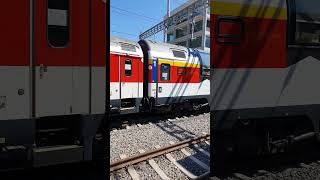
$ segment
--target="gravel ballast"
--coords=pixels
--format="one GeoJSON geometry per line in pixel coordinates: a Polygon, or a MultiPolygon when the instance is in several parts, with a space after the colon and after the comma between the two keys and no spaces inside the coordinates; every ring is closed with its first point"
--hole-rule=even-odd
{"type": "Polygon", "coordinates": [[[209,134],[210,130],[210,116],[208,112],[206,114],[194,116],[179,118],[178,120],[153,123],[145,124],[139,127],[124,129],[119,130],[110,132],[111,139],[110,146],[110,162],[112,162],[120,159],[119,156],[121,154],[125,154],[128,156],[139,154],[139,150],[142,149],[146,151],[156,149],[154,147],[158,145],[162,147],[170,145],[168,141],[177,142],[195,137],[202,136],[204,132],[209,134]]]}
{"type": "Polygon", "coordinates": [[[188,177],[181,172],[178,168],[167,159],[163,156],[159,156],[161,157],[154,158],[155,161],[162,170],[169,178],[174,179],[184,180],[188,180],[188,177]]]}
{"type": "Polygon", "coordinates": [[[114,172],[110,173],[110,180],[128,180],[132,179],[126,170],[122,169],[121,169],[119,170],[118,170],[114,172]]]}
{"type": "Polygon", "coordinates": [[[161,178],[153,169],[149,164],[146,163],[148,162],[142,162],[138,164],[133,166],[134,168],[137,172],[140,178],[140,180],[144,180],[157,179],[161,179],[161,178]]]}
{"type": "Polygon", "coordinates": [[[194,175],[199,176],[207,172],[208,171],[204,169],[199,166],[194,162],[186,156],[181,152],[177,151],[170,153],[177,161],[177,162],[194,175]]]}
{"type": "Polygon", "coordinates": [[[196,149],[191,148],[187,147],[185,149],[192,155],[199,160],[204,163],[208,166],[210,166],[210,157],[209,157],[201,152],[196,150],[196,149]]]}

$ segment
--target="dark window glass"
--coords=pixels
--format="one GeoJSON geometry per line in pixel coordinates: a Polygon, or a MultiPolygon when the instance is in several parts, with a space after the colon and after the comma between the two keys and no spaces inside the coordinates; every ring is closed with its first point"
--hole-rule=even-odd
{"type": "Polygon", "coordinates": [[[199,52],[199,53],[201,60],[201,76],[205,78],[211,77],[210,76],[210,54],[208,53],[203,52],[199,52]]]}
{"type": "Polygon", "coordinates": [[[172,50],[174,57],[181,58],[186,58],[186,55],[184,51],[172,50]]]}
{"type": "Polygon", "coordinates": [[[320,13],[319,9],[320,5],[320,1],[318,0],[297,0],[295,1],[296,5],[296,28],[295,39],[296,43],[301,44],[308,44],[319,45],[320,43],[320,13]]]}
{"type": "Polygon", "coordinates": [[[202,30],[203,24],[203,20],[199,20],[201,21],[196,22],[194,28],[194,32],[197,32],[202,30]]]}
{"type": "Polygon", "coordinates": [[[69,0],[47,0],[48,5],[47,14],[47,34],[48,42],[51,46],[56,47],[65,47],[69,41],[69,0]]]}
{"type": "Polygon", "coordinates": [[[189,46],[191,48],[197,48],[202,47],[202,36],[197,37],[195,39],[191,40],[190,39],[189,46]]]}
{"type": "Polygon", "coordinates": [[[202,30],[203,28],[203,20],[202,20],[195,22],[195,23],[190,25],[190,33],[194,32],[194,33],[202,30]]]}
{"type": "Polygon", "coordinates": [[[176,43],[176,45],[187,47],[187,42],[185,41],[180,42],[176,43]]]}
{"type": "Polygon", "coordinates": [[[161,76],[161,81],[169,81],[170,79],[170,65],[168,64],[161,64],[160,70],[161,76]]]}
{"type": "Polygon", "coordinates": [[[125,62],[125,75],[127,76],[131,76],[132,74],[132,61],[128,59],[126,59],[125,62]]]}
{"type": "Polygon", "coordinates": [[[134,45],[128,44],[122,44],[121,42],[121,49],[125,51],[136,52],[136,49],[134,45]]]}
{"type": "Polygon", "coordinates": [[[187,27],[185,26],[181,28],[177,28],[176,31],[176,38],[179,38],[184,36],[187,35],[187,27]]]}

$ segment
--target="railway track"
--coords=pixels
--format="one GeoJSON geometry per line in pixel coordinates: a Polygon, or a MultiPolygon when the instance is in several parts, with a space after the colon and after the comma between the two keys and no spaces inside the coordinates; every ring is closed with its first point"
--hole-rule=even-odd
{"type": "Polygon", "coordinates": [[[196,116],[203,114],[209,113],[209,109],[205,109],[207,108],[201,110],[192,112],[182,112],[178,113],[172,112],[165,113],[145,114],[141,113],[124,115],[112,115],[111,117],[112,121],[111,122],[110,131],[123,129],[130,128],[130,126],[139,126],[145,124],[151,123],[155,123],[168,120],[169,119],[175,120],[196,116]]]}
{"type": "Polygon", "coordinates": [[[171,142],[169,146],[161,147],[157,146],[155,150],[147,151],[139,150],[140,154],[133,156],[127,158],[126,155],[120,155],[121,159],[110,164],[110,171],[111,175],[110,179],[117,179],[113,173],[121,169],[126,171],[133,180],[139,180],[141,175],[141,169],[139,174],[134,166],[143,163],[147,163],[157,175],[158,178],[163,179],[172,179],[159,165],[159,157],[164,160],[171,161],[169,162],[177,168],[174,168],[182,173],[184,178],[191,179],[203,179],[209,177],[209,164],[206,163],[197,158],[194,154],[187,150],[187,148],[192,148],[199,153],[200,153],[208,159],[210,158],[210,153],[199,146],[199,143],[204,143],[209,144],[210,135],[207,134],[202,136],[194,138],[189,139],[175,143],[171,142]],[[203,170],[201,173],[197,172],[193,172],[187,167],[183,166],[183,160],[178,160],[174,157],[173,153],[180,153],[184,154],[185,158],[192,162],[189,166],[195,166],[203,170]],[[158,160],[154,160],[157,158],[158,160]]]}

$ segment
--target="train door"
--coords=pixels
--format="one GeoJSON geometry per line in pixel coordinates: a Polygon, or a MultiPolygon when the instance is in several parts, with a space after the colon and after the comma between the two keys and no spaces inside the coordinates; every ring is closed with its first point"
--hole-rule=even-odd
{"type": "Polygon", "coordinates": [[[167,104],[173,96],[172,87],[173,89],[173,83],[171,83],[172,79],[172,73],[173,65],[172,61],[164,61],[159,59],[158,62],[159,71],[158,72],[158,78],[157,97],[157,103],[160,104],[167,104]]]}
{"type": "Polygon", "coordinates": [[[120,87],[121,107],[124,108],[131,108],[136,106],[136,100],[139,96],[139,81],[143,81],[139,77],[142,70],[139,66],[139,63],[142,63],[140,59],[142,58],[140,58],[128,56],[121,56],[120,59],[120,72],[121,76],[120,83],[120,87]]]}
{"type": "MultiPolygon", "coordinates": [[[[89,76],[89,13],[90,1],[86,0],[35,0],[35,49],[35,65],[36,115],[38,116],[67,115],[73,113],[74,87],[80,92],[89,89],[87,86],[74,83],[76,78],[79,82],[90,83],[78,78],[89,76]]],[[[81,97],[85,99],[89,97],[81,97]]]]}
{"type": "Polygon", "coordinates": [[[121,103],[120,92],[120,55],[116,54],[110,54],[110,67],[113,67],[111,68],[110,69],[110,99],[112,107],[110,108],[115,108],[117,111],[120,107],[120,101],[121,103]]]}

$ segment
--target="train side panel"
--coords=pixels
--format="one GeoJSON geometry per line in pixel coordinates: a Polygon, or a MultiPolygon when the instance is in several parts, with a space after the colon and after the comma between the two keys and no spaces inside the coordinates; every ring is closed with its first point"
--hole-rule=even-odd
{"type": "Polygon", "coordinates": [[[2,23],[1,28],[1,34],[0,34],[2,42],[0,45],[1,58],[0,63],[0,81],[1,85],[0,90],[0,146],[7,144],[24,144],[31,145],[33,142],[33,137],[32,133],[34,124],[29,120],[32,114],[31,93],[31,72],[32,72],[30,56],[30,29],[29,27],[31,14],[29,1],[18,2],[16,1],[6,1],[1,4],[5,7],[0,13],[0,18],[2,23]],[[15,131],[19,128],[19,132],[15,131]]]}
{"type": "Polygon", "coordinates": [[[201,103],[208,102],[210,83],[209,78],[203,78],[202,74],[201,74],[203,66],[200,60],[201,57],[199,53],[181,46],[177,46],[169,44],[158,43],[150,41],[144,40],[139,42],[145,52],[145,60],[148,60],[148,64],[144,67],[149,71],[147,80],[148,84],[148,96],[156,107],[172,107],[176,105],[187,105],[188,103],[191,105],[197,105],[201,103]]]}
{"type": "Polygon", "coordinates": [[[107,45],[105,41],[107,39],[106,34],[106,23],[105,25],[106,19],[106,1],[98,0],[91,0],[91,25],[92,29],[91,30],[91,62],[92,60],[91,67],[92,65],[91,74],[91,109],[90,107],[91,114],[104,114],[106,110],[106,94],[105,89],[106,91],[106,59],[107,55],[105,52],[107,45]]]}
{"type": "Polygon", "coordinates": [[[44,1],[40,0],[30,0],[17,3],[13,2],[4,2],[6,7],[0,14],[3,13],[2,17],[3,43],[0,50],[4,57],[0,63],[0,79],[3,83],[0,90],[0,169],[36,166],[42,166],[91,160],[95,159],[95,145],[97,140],[95,136],[98,132],[98,128],[105,113],[105,46],[105,2],[98,0],[86,0],[82,1],[70,0],[63,0],[59,1],[53,0],[44,1]],[[98,102],[93,98],[99,98],[98,102]]]}
{"type": "Polygon", "coordinates": [[[215,172],[224,171],[223,169],[232,164],[231,154],[235,153],[242,157],[277,152],[286,150],[295,142],[295,137],[304,136],[304,140],[312,138],[319,141],[319,119],[320,97],[318,92],[320,88],[317,82],[320,54],[318,50],[320,45],[319,25],[318,21],[320,17],[317,10],[320,5],[318,1],[279,0],[263,1],[256,0],[252,1],[238,0],[211,0],[211,28],[213,32],[211,52],[211,101],[210,105],[211,111],[211,130],[215,138],[211,139],[213,156],[211,164],[215,172]]]}
{"type": "Polygon", "coordinates": [[[286,49],[286,5],[285,1],[279,0],[268,3],[260,3],[256,1],[248,3],[244,1],[218,1],[211,1],[212,11],[213,28],[217,29],[213,40],[212,55],[213,53],[212,64],[214,68],[212,72],[212,80],[211,93],[213,96],[212,109],[218,110],[243,109],[261,107],[273,107],[276,105],[283,86],[287,72],[285,68],[287,64],[286,58],[287,54],[286,49]],[[231,43],[225,43],[222,35],[226,35],[241,36],[240,39],[234,38],[231,43]]]}
{"type": "Polygon", "coordinates": [[[143,54],[141,48],[137,43],[129,41],[116,37],[112,37],[110,44],[110,49],[111,73],[110,95],[111,103],[111,107],[110,107],[113,112],[122,114],[135,113],[139,112],[141,103],[143,96],[143,54]]]}

